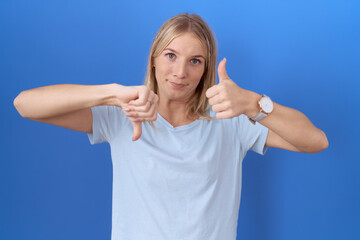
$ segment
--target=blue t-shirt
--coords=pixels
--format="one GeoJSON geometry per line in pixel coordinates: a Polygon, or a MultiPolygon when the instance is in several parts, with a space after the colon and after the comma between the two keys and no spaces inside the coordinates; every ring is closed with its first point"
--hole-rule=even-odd
{"type": "MultiPolygon", "coordinates": [[[[110,143],[113,168],[112,229],[111,240],[236,240],[238,213],[240,201],[242,170],[242,161],[249,149],[263,155],[266,151],[265,142],[267,137],[268,129],[259,123],[253,124],[243,115],[231,119],[213,120],[200,119],[186,125],[175,128],[159,114],[153,128],[148,122],[142,122],[142,134],[140,139],[132,142],[133,130],[131,122],[124,114],[121,108],[113,106],[98,106],[92,108],[93,120],[93,134],[88,134],[91,144],[106,142],[110,143]]],[[[215,113],[209,110],[209,115],[215,118],[215,113]]]]}

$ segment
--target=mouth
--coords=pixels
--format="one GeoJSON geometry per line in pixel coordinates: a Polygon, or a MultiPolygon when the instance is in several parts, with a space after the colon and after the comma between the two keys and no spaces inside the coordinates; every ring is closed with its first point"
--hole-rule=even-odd
{"type": "Polygon", "coordinates": [[[188,85],[186,84],[177,83],[170,81],[169,80],[170,85],[175,88],[180,89],[185,87],[186,86],[188,85]]]}

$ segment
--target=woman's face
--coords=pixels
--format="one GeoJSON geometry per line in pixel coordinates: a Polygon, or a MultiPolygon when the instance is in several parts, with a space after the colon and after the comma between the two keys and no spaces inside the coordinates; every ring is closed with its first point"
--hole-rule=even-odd
{"type": "Polygon", "coordinates": [[[191,33],[184,33],[172,40],[169,45],[165,48],[161,54],[154,59],[156,82],[157,80],[160,100],[174,101],[187,102],[195,92],[197,86],[204,72],[205,66],[205,59],[206,53],[200,41],[191,33]]]}

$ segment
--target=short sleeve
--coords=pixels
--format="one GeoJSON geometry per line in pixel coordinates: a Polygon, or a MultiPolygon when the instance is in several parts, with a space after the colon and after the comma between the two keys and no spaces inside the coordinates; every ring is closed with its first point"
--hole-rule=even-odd
{"type": "Polygon", "coordinates": [[[88,137],[91,144],[95,144],[105,142],[110,142],[114,136],[120,129],[119,129],[123,123],[124,119],[121,108],[114,106],[96,106],[91,108],[93,121],[92,126],[92,133],[88,133],[88,137]]]}
{"type": "Polygon", "coordinates": [[[240,139],[241,144],[243,145],[246,151],[250,150],[250,149],[259,154],[264,155],[267,149],[265,145],[268,133],[268,128],[262,125],[258,122],[257,121],[255,125],[250,122],[246,115],[241,115],[238,117],[234,118],[236,126],[240,139]]]}

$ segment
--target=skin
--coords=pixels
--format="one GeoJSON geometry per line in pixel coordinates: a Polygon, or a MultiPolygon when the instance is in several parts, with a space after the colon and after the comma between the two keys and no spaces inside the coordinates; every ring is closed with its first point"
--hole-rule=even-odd
{"type": "MultiPolygon", "coordinates": [[[[91,86],[83,85],[65,84],[48,86],[22,91],[14,100],[14,105],[22,117],[37,121],[47,123],[82,132],[92,133],[92,116],[91,107],[103,105],[117,106],[123,109],[126,116],[130,119],[134,129],[133,142],[141,137],[141,121],[155,121],[159,112],[170,124],[175,127],[187,124],[196,120],[196,116],[187,118],[185,114],[186,103],[195,90],[204,71],[204,57],[206,52],[203,48],[200,41],[190,33],[184,33],[173,40],[161,54],[154,61],[155,72],[159,87],[159,96],[145,86],[124,86],[117,84],[95,85],[91,86]]],[[[328,148],[328,141],[324,132],[314,126],[306,116],[297,110],[283,106],[275,102],[273,112],[267,117],[259,122],[269,129],[266,146],[307,153],[315,153],[328,148]]],[[[241,88],[226,74],[226,59],[220,62],[218,67],[219,83],[207,90],[206,95],[218,119],[235,117],[244,114],[249,117],[254,117],[259,113],[260,109],[258,102],[261,97],[258,93],[241,88]]]]}
{"type": "MultiPolygon", "coordinates": [[[[194,92],[204,71],[204,61],[200,62],[194,61],[194,56],[205,56],[205,50],[203,49],[200,41],[190,33],[186,33],[173,40],[160,56],[155,59],[156,76],[159,87],[159,104],[158,111],[163,117],[175,127],[190,123],[197,118],[186,119],[185,112],[186,103],[189,98],[194,92]],[[183,84],[181,87],[170,84],[175,83],[183,84]]],[[[296,110],[281,105],[274,102],[274,110],[269,116],[259,122],[270,129],[265,146],[280,148],[298,152],[315,153],[328,148],[328,141],[324,132],[314,126],[304,114],[296,110]]],[[[231,80],[226,71],[226,59],[223,59],[218,66],[219,83],[207,90],[206,95],[218,119],[232,118],[244,114],[249,117],[254,117],[261,111],[257,101],[262,97],[258,93],[244,89],[231,80]]],[[[136,117],[136,113],[130,116],[136,117]]],[[[200,57],[200,61],[205,59],[200,57]]]]}
{"type": "MultiPolygon", "coordinates": [[[[269,131],[265,145],[271,147],[280,148],[297,152],[314,153],[324,150],[328,147],[328,141],[324,132],[314,126],[306,116],[299,111],[281,105],[273,102],[274,108],[271,114],[259,122],[270,130],[269,131]]],[[[209,99],[209,102],[212,106],[217,118],[222,119],[235,117],[244,114],[249,117],[254,117],[261,111],[258,102],[261,97],[258,93],[243,89],[230,79],[226,71],[226,58],[219,63],[218,69],[219,83],[207,90],[206,95],[209,99]]]]}
{"type": "MultiPolygon", "coordinates": [[[[161,54],[154,59],[155,74],[159,90],[158,91],[159,100],[157,109],[160,115],[166,119],[171,124],[175,127],[187,124],[197,119],[198,117],[186,118],[185,114],[186,110],[186,104],[191,97],[195,92],[197,86],[204,72],[205,66],[205,60],[206,52],[201,43],[192,33],[184,33],[177,37],[165,48],[161,54]]],[[[140,138],[141,132],[141,116],[144,112],[139,112],[139,108],[131,103],[129,105],[125,112],[125,113],[132,121],[134,129],[134,136],[133,140],[140,138]]]]}
{"type": "Polygon", "coordinates": [[[195,120],[195,116],[190,119],[186,119],[185,113],[186,109],[186,104],[195,91],[204,72],[205,66],[205,59],[206,53],[200,41],[191,33],[185,33],[174,39],[154,61],[156,78],[159,89],[159,113],[175,127],[183,125],[195,120]]]}

